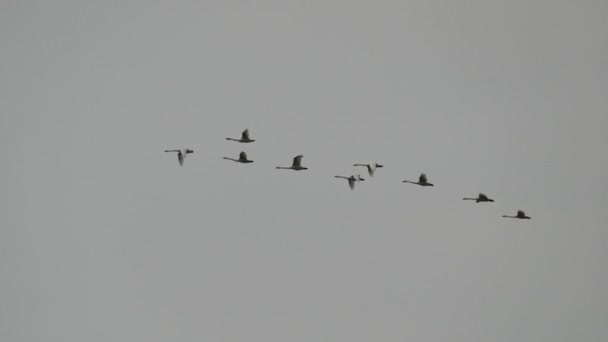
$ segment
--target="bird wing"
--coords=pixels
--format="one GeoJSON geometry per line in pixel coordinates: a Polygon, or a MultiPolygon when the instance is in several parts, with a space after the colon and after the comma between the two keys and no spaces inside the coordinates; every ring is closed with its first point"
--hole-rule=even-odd
{"type": "Polygon", "coordinates": [[[301,162],[303,157],[303,155],[300,155],[296,156],[293,160],[293,167],[299,167],[301,166],[301,162]]]}
{"type": "Polygon", "coordinates": [[[243,161],[247,160],[247,156],[246,152],[242,151],[241,153],[240,151],[239,158],[239,159],[243,161]]]}
{"type": "Polygon", "coordinates": [[[351,190],[354,190],[355,184],[356,181],[354,177],[351,176],[348,180],[349,186],[351,190]]]}
{"type": "Polygon", "coordinates": [[[249,134],[249,130],[247,129],[245,129],[242,133],[242,140],[250,140],[249,134]]]}
{"type": "Polygon", "coordinates": [[[370,163],[372,164],[368,164],[367,169],[368,167],[368,172],[370,175],[370,177],[373,177],[376,169],[377,165],[376,163],[370,163]]]}
{"type": "Polygon", "coordinates": [[[178,152],[178,159],[180,166],[183,166],[184,158],[183,154],[180,152],[182,151],[178,152]]]}
{"type": "Polygon", "coordinates": [[[523,217],[526,216],[524,211],[522,210],[518,210],[517,212],[517,216],[519,217],[523,217]]]}
{"type": "Polygon", "coordinates": [[[422,173],[419,178],[419,183],[427,183],[427,178],[426,174],[422,173]]]}
{"type": "Polygon", "coordinates": [[[487,195],[486,195],[483,193],[479,193],[478,198],[481,199],[488,199],[487,195]]]}

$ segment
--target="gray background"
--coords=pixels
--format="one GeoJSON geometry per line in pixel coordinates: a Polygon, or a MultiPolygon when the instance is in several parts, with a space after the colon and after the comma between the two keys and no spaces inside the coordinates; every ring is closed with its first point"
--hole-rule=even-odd
{"type": "Polygon", "coordinates": [[[0,1],[0,183],[0,341],[608,341],[608,177],[608,93],[608,3],[604,1],[425,1],[0,1]],[[387,166],[353,192],[333,175],[353,173],[352,163],[378,161],[387,166]],[[309,172],[275,171],[301,152],[309,172]],[[399,183],[425,171],[436,187],[425,188],[399,183]],[[248,127],[257,143],[244,145],[223,140],[248,127]],[[182,169],[166,148],[193,147],[182,169]],[[243,165],[221,160],[222,156],[236,157],[243,148],[256,163],[243,165]],[[486,192],[498,202],[478,205],[460,198],[486,192]],[[534,218],[528,222],[500,218],[521,208],[534,218]]]}

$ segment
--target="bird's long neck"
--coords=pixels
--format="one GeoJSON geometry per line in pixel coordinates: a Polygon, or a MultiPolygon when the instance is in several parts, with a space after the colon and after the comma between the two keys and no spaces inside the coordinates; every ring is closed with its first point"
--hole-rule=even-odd
{"type": "Polygon", "coordinates": [[[234,161],[238,161],[239,160],[227,157],[223,157],[223,159],[234,161]]]}
{"type": "Polygon", "coordinates": [[[238,139],[230,138],[226,138],[226,140],[235,141],[240,141],[238,139]]]}
{"type": "Polygon", "coordinates": [[[292,169],[289,167],[285,167],[277,166],[276,169],[292,169]]]}
{"type": "Polygon", "coordinates": [[[463,200],[477,200],[477,198],[463,198],[463,200]]]}

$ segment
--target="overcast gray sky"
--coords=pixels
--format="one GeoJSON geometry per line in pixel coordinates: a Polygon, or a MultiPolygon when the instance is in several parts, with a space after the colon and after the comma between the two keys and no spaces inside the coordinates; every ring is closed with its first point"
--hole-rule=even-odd
{"type": "Polygon", "coordinates": [[[0,340],[5,341],[497,341],[608,341],[608,93],[608,3],[604,1],[525,0],[408,1],[5,1],[0,1],[0,186],[0,340]],[[354,173],[353,162],[380,161],[385,167],[351,193],[345,181],[332,177],[354,173]],[[304,154],[305,172],[274,170],[276,165],[289,165],[296,154],[304,154]],[[193,148],[182,169],[164,148],[193,148]],[[497,200],[492,204],[477,204],[460,199],[483,191],[497,200]],[[243,145],[223,139],[237,135],[248,127],[256,143],[243,145]],[[414,179],[426,171],[434,189],[400,183],[404,179],[414,179]],[[245,166],[220,159],[224,156],[236,157],[244,149],[255,162],[245,166]],[[534,218],[529,221],[500,218],[521,208],[534,218]]]}

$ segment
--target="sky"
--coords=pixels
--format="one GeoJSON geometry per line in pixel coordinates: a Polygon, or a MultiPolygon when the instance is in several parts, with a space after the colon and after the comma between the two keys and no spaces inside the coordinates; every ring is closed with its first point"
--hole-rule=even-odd
{"type": "Polygon", "coordinates": [[[281,1],[79,1],[3,0],[0,7],[0,215],[0,341],[398,341],[587,342],[608,340],[608,153],[608,3],[604,1],[525,0],[281,1]],[[307,171],[275,170],[302,153],[307,171]],[[333,175],[366,175],[354,192],[333,175]],[[182,168],[166,149],[193,148],[182,168]],[[368,162],[384,164],[372,178],[351,164],[368,162]],[[435,187],[420,187],[400,181],[415,178],[424,171],[435,187]],[[256,143],[241,144],[224,139],[237,136],[247,127],[256,143]],[[497,202],[478,204],[460,199],[485,192],[497,202]],[[254,164],[238,164],[221,158],[234,157],[245,150],[254,164]],[[504,219],[524,209],[532,220],[504,219]]]}

